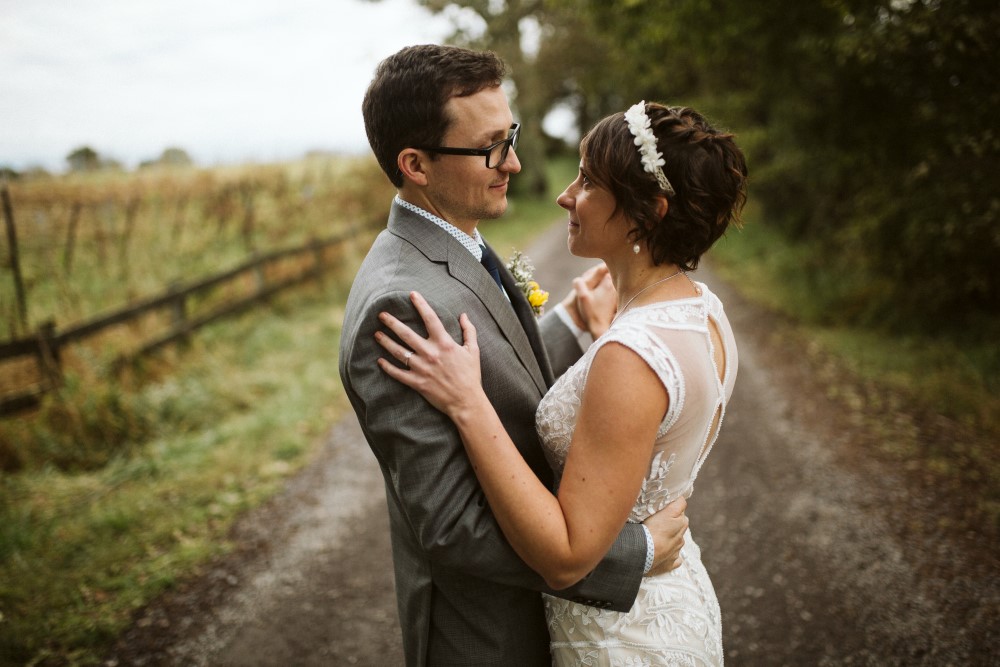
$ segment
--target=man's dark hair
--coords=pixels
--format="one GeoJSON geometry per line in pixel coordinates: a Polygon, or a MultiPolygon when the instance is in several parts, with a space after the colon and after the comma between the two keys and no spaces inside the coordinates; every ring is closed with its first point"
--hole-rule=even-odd
{"type": "Polygon", "coordinates": [[[404,48],[380,63],[368,88],[362,106],[366,131],[370,145],[382,169],[396,187],[401,187],[403,179],[397,165],[397,156],[406,147],[440,145],[451,121],[445,114],[445,106],[450,98],[472,95],[482,90],[500,85],[506,73],[506,67],[500,58],[491,52],[475,51],[459,47],[438,45],[418,45],[404,48]]]}

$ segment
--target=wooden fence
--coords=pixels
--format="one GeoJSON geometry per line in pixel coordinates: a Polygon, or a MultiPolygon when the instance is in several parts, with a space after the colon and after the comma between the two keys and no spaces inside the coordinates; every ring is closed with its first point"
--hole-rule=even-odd
{"type": "Polygon", "coordinates": [[[327,250],[339,247],[364,234],[367,229],[360,226],[322,240],[315,240],[301,246],[255,256],[235,268],[186,285],[173,285],[161,294],[98,317],[72,325],[59,332],[53,323],[41,325],[34,336],[0,342],[0,364],[14,360],[22,363],[33,360],[37,367],[36,381],[0,396],[0,418],[8,416],[36,407],[44,394],[59,386],[62,380],[61,352],[66,346],[98,335],[111,327],[132,322],[154,311],[168,311],[170,322],[166,332],[143,341],[137,350],[119,356],[115,362],[116,367],[187,337],[195,330],[219,319],[236,314],[286,289],[312,279],[319,279],[322,274],[337,265],[326,260],[327,250]],[[223,302],[196,316],[188,316],[188,301],[229,283],[246,280],[249,275],[256,285],[250,294],[223,302]],[[273,280],[268,277],[278,265],[294,259],[299,269],[290,275],[286,272],[273,280]]]}

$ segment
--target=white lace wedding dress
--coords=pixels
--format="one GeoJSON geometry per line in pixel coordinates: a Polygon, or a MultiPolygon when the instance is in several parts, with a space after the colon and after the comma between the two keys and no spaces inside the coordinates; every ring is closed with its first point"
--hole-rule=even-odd
{"type": "MultiPolygon", "coordinates": [[[[552,387],[539,406],[535,422],[558,481],[567,456],[588,371],[598,349],[614,341],[634,350],[656,373],[669,395],[669,407],[657,434],[648,473],[629,517],[630,522],[640,522],[679,497],[691,495],[694,481],[717,436],[734,383],[738,361],[733,334],[719,299],[703,283],[695,283],[701,296],[652,304],[627,310],[552,387]],[[714,321],[723,342],[725,368],[722,380],[714,360],[710,321],[714,321]]],[[[654,665],[721,665],[723,661],[720,611],[716,595],[689,529],[685,536],[682,567],[660,576],[644,578],[632,609],[627,614],[599,609],[544,595],[554,666],[644,667],[654,665]]]]}

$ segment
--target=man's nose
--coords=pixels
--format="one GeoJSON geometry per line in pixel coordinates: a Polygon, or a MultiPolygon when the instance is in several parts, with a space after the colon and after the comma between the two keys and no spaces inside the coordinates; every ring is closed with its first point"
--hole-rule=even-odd
{"type": "Polygon", "coordinates": [[[497,168],[512,173],[518,173],[521,169],[521,164],[517,156],[516,151],[512,146],[507,155],[506,160],[497,168]]]}

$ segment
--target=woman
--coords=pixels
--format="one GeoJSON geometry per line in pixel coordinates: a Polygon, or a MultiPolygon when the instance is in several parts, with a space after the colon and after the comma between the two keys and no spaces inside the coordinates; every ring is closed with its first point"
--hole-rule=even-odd
{"type": "MultiPolygon", "coordinates": [[[[539,406],[536,424],[559,483],[555,496],[540,483],[520,457],[480,387],[476,330],[465,314],[460,319],[466,343],[460,346],[452,340],[424,299],[414,292],[412,299],[428,327],[428,340],[385,313],[382,320],[410,349],[379,333],[378,341],[408,369],[380,360],[384,372],[417,390],[455,422],[498,523],[519,555],[557,590],[584,578],[602,557],[626,521],[639,522],[681,496],[689,496],[699,470],[717,436],[736,375],[737,354],[732,332],[718,297],[686,275],[739,214],[745,201],[746,164],[731,135],[719,132],[694,110],[641,103],[602,120],[582,139],[580,174],[556,201],[569,212],[568,245],[574,255],[604,259],[619,298],[616,316],[582,358],[554,384],[539,406]]],[[[720,609],[696,545],[688,532],[679,569],[645,580],[629,613],[600,610],[548,596],[544,599],[555,665],[722,664],[720,609]]]]}

